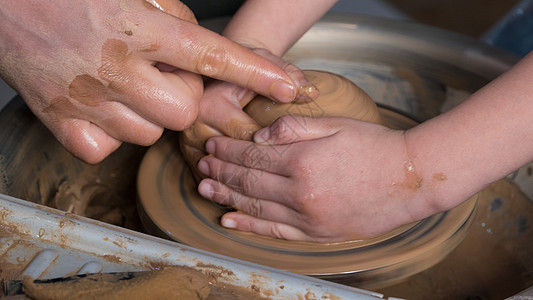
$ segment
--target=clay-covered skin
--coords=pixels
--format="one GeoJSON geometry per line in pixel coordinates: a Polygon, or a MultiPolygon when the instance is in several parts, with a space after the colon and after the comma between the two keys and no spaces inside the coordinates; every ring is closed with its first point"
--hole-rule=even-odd
{"type": "MultiPolygon", "coordinates": [[[[302,87],[299,93],[303,95],[310,94],[316,95],[318,89],[319,96],[313,101],[311,97],[294,101],[290,103],[280,103],[263,96],[259,95],[244,107],[244,111],[251,117],[253,121],[242,121],[234,120],[226,124],[226,131],[230,137],[238,139],[251,141],[254,133],[261,128],[269,125],[278,118],[285,115],[305,116],[314,118],[327,117],[346,117],[384,125],[377,106],[365,92],[345,77],[325,71],[303,70],[304,74],[311,84],[308,88],[302,87]]],[[[194,176],[198,183],[204,176],[197,168],[198,161],[207,154],[204,149],[206,141],[212,136],[222,135],[222,133],[203,123],[197,122],[180,134],[180,145],[184,159],[191,168],[194,176]]]]}
{"type": "Polygon", "coordinates": [[[164,129],[179,131],[189,127],[196,119],[198,112],[198,103],[202,97],[203,85],[202,75],[235,84],[284,102],[292,101],[297,95],[299,84],[279,66],[248,49],[197,24],[192,12],[179,0],[156,0],[82,1],[73,6],[72,1],[60,0],[52,2],[23,2],[10,0],[2,2],[0,9],[0,76],[23,97],[31,110],[68,150],[83,161],[93,164],[100,162],[124,142],[145,146],[151,145],[159,139],[164,129]]]}

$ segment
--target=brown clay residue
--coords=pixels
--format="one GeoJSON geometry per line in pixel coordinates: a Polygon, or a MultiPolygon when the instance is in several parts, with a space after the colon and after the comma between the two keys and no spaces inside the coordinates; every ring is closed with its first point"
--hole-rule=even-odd
{"type": "Polygon", "coordinates": [[[446,175],[442,173],[437,173],[433,174],[433,179],[437,181],[446,181],[448,179],[446,175]]]}
{"type": "Polygon", "coordinates": [[[7,261],[4,257],[0,257],[0,278],[3,280],[14,280],[18,278],[19,278],[22,271],[18,263],[16,264],[11,263],[7,261]]]}
{"type": "Polygon", "coordinates": [[[162,46],[156,43],[151,43],[148,47],[140,49],[139,50],[139,51],[144,52],[154,52],[160,49],[161,47],[162,46]]]}
{"type": "Polygon", "coordinates": [[[6,208],[2,208],[1,210],[0,208],[0,219],[1,221],[5,221],[6,217],[14,213],[10,210],[6,208]]]}
{"type": "Polygon", "coordinates": [[[72,102],[66,97],[61,96],[53,99],[51,101],[50,105],[46,107],[43,109],[43,113],[48,114],[52,113],[58,117],[60,116],[63,117],[67,117],[73,115],[77,110],[76,106],[72,104],[72,102]]]}
{"type": "Polygon", "coordinates": [[[196,265],[197,267],[202,268],[208,269],[212,271],[215,271],[221,275],[230,276],[235,276],[235,273],[232,271],[223,267],[211,264],[207,264],[200,262],[199,261],[196,265]]]}
{"type": "Polygon", "coordinates": [[[128,46],[125,42],[115,39],[109,39],[102,45],[101,58],[102,64],[98,71],[99,77],[110,83],[110,87],[119,88],[123,86],[127,81],[127,77],[124,73],[124,69],[130,57],[128,46]]]}
{"type": "Polygon", "coordinates": [[[74,99],[85,105],[92,107],[98,106],[100,103],[105,101],[107,97],[107,89],[101,81],[87,74],[76,76],[69,86],[69,96],[74,99]]]}
{"type": "Polygon", "coordinates": [[[77,226],[77,223],[69,219],[65,218],[64,218],[60,220],[58,224],[59,228],[61,229],[67,226],[77,226]]]}
{"type": "Polygon", "coordinates": [[[17,223],[9,223],[4,221],[6,220],[0,220],[0,232],[7,232],[13,234],[17,234],[21,232],[24,232],[24,230],[20,228],[19,227],[17,223]]]}
{"type": "Polygon", "coordinates": [[[112,241],[113,244],[121,248],[126,248],[124,244],[123,246],[123,243],[120,243],[116,241],[112,241]]]}
{"type": "Polygon", "coordinates": [[[149,260],[148,263],[149,268],[153,270],[159,270],[170,266],[169,264],[158,260],[149,260]]]}
{"type": "Polygon", "coordinates": [[[310,291],[309,291],[305,294],[304,298],[305,296],[305,300],[318,300],[318,298],[315,294],[310,291]]]}
{"type": "Polygon", "coordinates": [[[414,165],[411,161],[407,161],[404,165],[404,176],[405,174],[403,181],[399,182],[393,182],[392,185],[394,186],[401,187],[405,188],[409,190],[416,191],[421,188],[423,180],[422,176],[417,172],[414,165]]]}
{"type": "Polygon", "coordinates": [[[300,86],[298,92],[298,98],[309,99],[314,100],[318,98],[320,94],[320,92],[318,88],[312,84],[308,84],[306,85],[300,86]]]}
{"type": "Polygon", "coordinates": [[[323,297],[322,298],[333,300],[342,300],[342,298],[330,293],[326,292],[325,292],[323,297]]]}
{"type": "Polygon", "coordinates": [[[69,86],[69,96],[74,99],[88,106],[94,107],[99,105],[102,102],[106,100],[107,96],[107,89],[102,82],[95,78],[87,74],[76,76],[69,86]]]}
{"type": "Polygon", "coordinates": [[[131,278],[116,278],[102,274],[95,274],[75,280],[52,282],[36,282],[31,278],[27,276],[23,278],[23,287],[25,294],[34,299],[113,299],[117,300],[122,299],[206,299],[210,292],[210,288],[202,273],[192,269],[183,267],[172,267],[161,270],[136,274],[131,278]]]}
{"type": "Polygon", "coordinates": [[[117,264],[122,262],[122,259],[119,257],[115,255],[107,254],[103,256],[104,259],[108,261],[113,263],[117,263],[117,264]]]}
{"type": "Polygon", "coordinates": [[[238,139],[251,141],[254,133],[261,128],[260,126],[254,123],[246,123],[233,119],[227,124],[226,125],[227,132],[229,133],[229,136],[238,139]]]}

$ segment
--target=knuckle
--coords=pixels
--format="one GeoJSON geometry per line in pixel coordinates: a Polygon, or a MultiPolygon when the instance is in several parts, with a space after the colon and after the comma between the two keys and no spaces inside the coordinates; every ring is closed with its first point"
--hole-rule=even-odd
{"type": "Polygon", "coordinates": [[[271,126],[271,135],[275,137],[279,141],[290,141],[296,138],[294,130],[297,124],[294,116],[282,116],[275,122],[271,126]]]}
{"type": "Polygon", "coordinates": [[[247,176],[250,174],[246,173],[241,175],[238,180],[239,191],[244,194],[249,194],[252,189],[254,185],[253,183],[254,181],[251,176],[247,176]]]}
{"type": "Polygon", "coordinates": [[[248,151],[251,149],[246,149],[246,151],[243,151],[241,157],[241,164],[245,166],[251,166],[253,163],[255,159],[256,153],[255,155],[255,151],[248,151]]]}
{"type": "Polygon", "coordinates": [[[172,114],[172,119],[174,120],[175,124],[173,129],[180,131],[184,130],[192,126],[196,120],[198,115],[199,107],[196,101],[190,100],[192,101],[185,101],[179,104],[177,109],[178,113],[176,114],[172,114]],[[175,117],[177,114],[178,118],[175,117]]]}
{"type": "Polygon", "coordinates": [[[233,189],[227,201],[227,205],[237,209],[243,204],[244,197],[243,194],[238,191],[234,190],[233,189]]]}
{"type": "Polygon", "coordinates": [[[249,214],[255,217],[260,217],[262,213],[262,208],[261,201],[256,198],[251,198],[248,205],[248,214],[249,214]]]}
{"type": "Polygon", "coordinates": [[[276,223],[275,223],[270,227],[269,232],[270,230],[270,236],[280,239],[284,239],[285,237],[285,236],[282,229],[280,224],[276,223]]]}
{"type": "Polygon", "coordinates": [[[310,215],[314,213],[316,198],[317,198],[313,191],[313,187],[308,184],[299,184],[298,187],[293,189],[291,195],[293,200],[292,202],[295,209],[306,215],[310,215]]]}
{"type": "Polygon", "coordinates": [[[241,155],[241,159],[240,164],[247,167],[252,168],[268,168],[272,162],[269,154],[263,149],[259,147],[255,144],[252,144],[244,150],[241,155]]]}
{"type": "Polygon", "coordinates": [[[158,127],[153,129],[148,133],[147,134],[135,135],[132,137],[135,139],[132,143],[142,146],[150,146],[154,144],[161,137],[163,133],[163,129],[162,127],[158,127]]]}
{"type": "Polygon", "coordinates": [[[229,59],[230,55],[226,49],[219,46],[209,45],[201,45],[199,50],[196,55],[196,69],[198,73],[205,75],[209,77],[218,77],[217,75],[226,73],[228,66],[229,59]]]}

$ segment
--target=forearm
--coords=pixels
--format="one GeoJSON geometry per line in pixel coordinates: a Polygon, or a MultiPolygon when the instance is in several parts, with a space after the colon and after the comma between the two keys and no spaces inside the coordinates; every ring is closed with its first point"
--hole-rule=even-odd
{"type": "Polygon", "coordinates": [[[533,53],[531,53],[510,70],[474,94],[464,102],[452,110],[422,124],[407,132],[406,139],[409,156],[422,178],[420,190],[424,196],[430,195],[439,209],[448,209],[458,204],[463,200],[532,160],[533,159],[533,53]]]}
{"type": "Polygon", "coordinates": [[[253,47],[266,49],[276,55],[281,56],[319,19],[324,15],[337,0],[293,0],[289,1],[285,0],[247,0],[232,19],[224,31],[223,35],[241,44],[253,47]]]}

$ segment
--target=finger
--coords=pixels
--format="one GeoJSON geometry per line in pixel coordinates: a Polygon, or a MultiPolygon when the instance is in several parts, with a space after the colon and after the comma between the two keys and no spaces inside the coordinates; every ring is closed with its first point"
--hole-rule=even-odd
{"type": "Polygon", "coordinates": [[[254,52],[266,58],[274,63],[285,71],[293,81],[299,83],[299,90],[298,94],[297,99],[302,100],[316,100],[319,95],[319,91],[305,76],[302,70],[293,64],[285,60],[280,57],[273,54],[269,50],[258,48],[260,49],[253,49],[254,52]]]}
{"type": "Polygon", "coordinates": [[[291,162],[292,153],[289,145],[273,146],[265,145],[261,145],[251,142],[238,140],[227,137],[220,136],[210,138],[205,144],[205,148],[208,153],[223,161],[248,168],[280,175],[285,176],[290,176],[286,172],[288,162],[291,162]]]}
{"type": "Polygon", "coordinates": [[[252,216],[275,221],[292,221],[297,220],[296,211],[279,203],[262,199],[247,196],[224,184],[210,179],[205,179],[200,182],[198,189],[199,193],[204,197],[225,206],[229,206],[252,216]]]}
{"type": "Polygon", "coordinates": [[[279,192],[282,191],[291,191],[290,181],[286,177],[259,170],[246,168],[235,164],[222,161],[214,157],[207,156],[201,159],[198,165],[199,170],[205,175],[218,181],[223,183],[238,192],[251,197],[266,199],[286,204],[290,206],[291,192],[279,192]]]}
{"type": "Polygon", "coordinates": [[[181,19],[195,24],[199,24],[198,23],[193,13],[185,4],[180,1],[176,0],[144,0],[156,8],[164,12],[181,19]]]}
{"type": "Polygon", "coordinates": [[[224,135],[237,139],[246,140],[251,140],[254,133],[261,128],[251,117],[241,109],[245,105],[254,97],[255,93],[251,91],[231,83],[219,81],[209,83],[206,88],[200,104],[200,111],[198,120],[213,128],[224,135]]]}
{"type": "Polygon", "coordinates": [[[158,50],[142,52],[144,57],[153,61],[162,62],[189,71],[224,81],[228,81],[252,90],[258,93],[282,102],[289,102],[295,99],[299,86],[288,74],[275,64],[246,48],[200,26],[159,12],[160,13],[149,18],[160,18],[160,22],[143,23],[141,28],[143,37],[151,40],[152,48],[158,50]]]}
{"type": "MultiPolygon", "coordinates": [[[[63,143],[69,143],[70,138],[73,138],[72,145],[65,147],[75,149],[76,156],[84,156],[83,160],[94,162],[101,160],[100,156],[111,153],[121,142],[125,142],[142,145],[151,145],[162,135],[163,128],[148,122],[119,102],[113,101],[104,101],[97,104],[91,105],[82,101],[73,101],[65,97],[58,97],[43,111],[45,120],[49,125],[53,132],[57,132],[63,143]],[[91,144],[84,149],[79,147],[88,143],[91,144]],[[85,158],[86,154],[94,157],[85,158]],[[88,142],[91,138],[94,142],[88,142]],[[95,148],[95,144],[100,145],[95,148]]],[[[81,100],[77,96],[74,100],[81,100]]]]}
{"type": "Polygon", "coordinates": [[[221,225],[228,228],[249,232],[281,239],[305,241],[313,241],[313,239],[296,227],[283,223],[258,218],[239,212],[230,212],[223,215],[221,219],[221,225]]]}
{"type": "Polygon", "coordinates": [[[60,123],[59,128],[53,128],[52,131],[56,134],[56,138],[64,145],[67,150],[80,159],[90,164],[96,164],[100,162],[117,149],[122,143],[118,140],[113,138],[106,133],[98,126],[90,122],[76,119],[70,119],[60,123]]]}
{"type": "Polygon", "coordinates": [[[144,146],[148,146],[154,144],[161,136],[163,132],[164,128],[146,120],[130,109],[121,103],[114,101],[107,101],[95,108],[86,108],[83,114],[84,118],[92,122],[103,130],[107,134],[117,140],[128,143],[144,146]]]}
{"type": "Polygon", "coordinates": [[[252,97],[255,93],[230,83],[218,81],[213,81],[206,84],[206,88],[200,103],[200,108],[198,118],[194,124],[180,134],[180,143],[184,156],[187,158],[190,165],[196,166],[201,157],[206,155],[204,149],[206,141],[211,137],[219,135],[224,135],[243,140],[251,140],[253,133],[260,128],[247,114],[242,111],[240,102],[252,97]]]}
{"type": "Polygon", "coordinates": [[[292,115],[280,117],[269,126],[260,130],[255,133],[253,138],[254,142],[266,145],[281,145],[327,137],[336,134],[342,127],[342,123],[346,122],[341,118],[311,118],[292,115]]]}
{"type": "Polygon", "coordinates": [[[145,119],[162,127],[180,131],[189,127],[197,117],[198,103],[202,95],[203,85],[200,76],[181,70],[176,70],[172,73],[164,72],[138,57],[131,55],[128,51],[128,47],[124,42],[117,40],[107,40],[102,49],[102,66],[98,69],[99,77],[108,82],[107,86],[112,98],[123,103],[145,119]]]}

